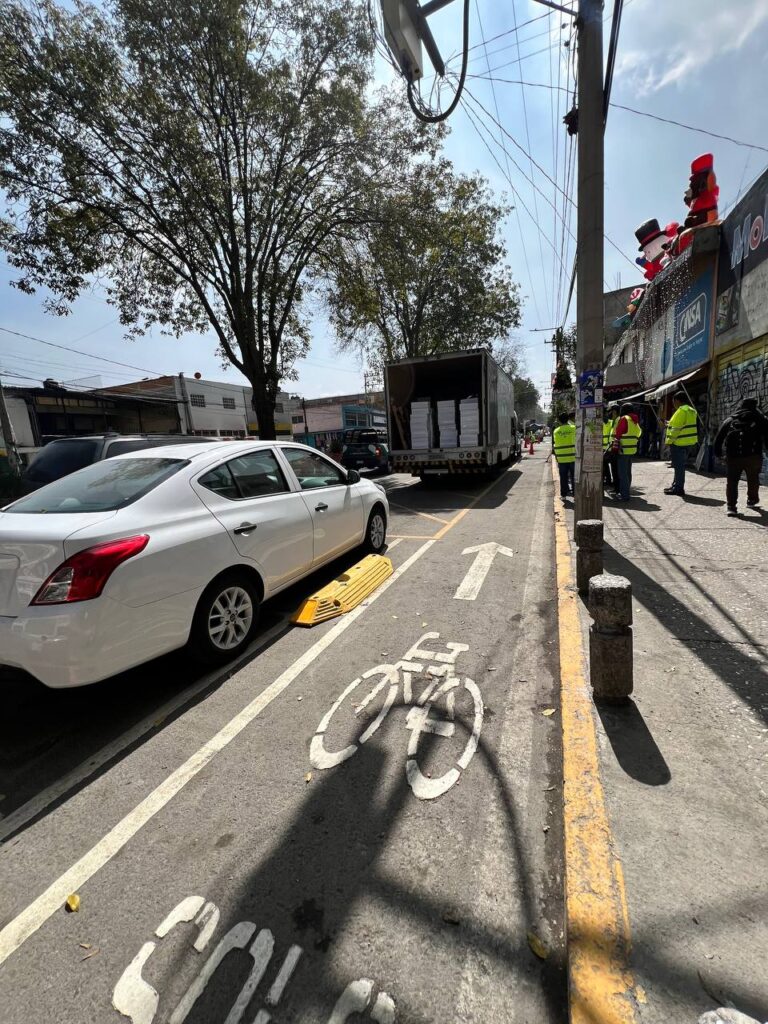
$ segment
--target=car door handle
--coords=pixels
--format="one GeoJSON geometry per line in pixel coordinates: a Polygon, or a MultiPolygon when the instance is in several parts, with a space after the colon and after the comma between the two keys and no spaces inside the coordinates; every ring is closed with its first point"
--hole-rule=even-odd
{"type": "Polygon", "coordinates": [[[232,531],[238,535],[242,535],[247,534],[256,528],[258,524],[243,523],[232,531]]]}
{"type": "Polygon", "coordinates": [[[319,512],[324,511],[328,509],[328,505],[324,503],[319,503],[315,508],[315,510],[319,512]]]}

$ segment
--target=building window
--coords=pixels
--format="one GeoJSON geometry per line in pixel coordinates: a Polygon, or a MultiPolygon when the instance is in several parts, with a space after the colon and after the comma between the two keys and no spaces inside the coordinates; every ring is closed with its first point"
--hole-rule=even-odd
{"type": "Polygon", "coordinates": [[[190,401],[192,406],[202,407],[206,407],[206,402],[204,394],[190,394],[190,401]]]}
{"type": "Polygon", "coordinates": [[[232,397],[224,396],[222,400],[224,408],[231,409],[235,409],[235,399],[232,397]]]}
{"type": "Polygon", "coordinates": [[[303,416],[299,415],[297,416],[292,416],[291,421],[294,424],[303,424],[304,420],[303,416]]]}
{"type": "Polygon", "coordinates": [[[281,413],[281,415],[284,411],[284,404],[281,402],[276,402],[275,405],[275,412],[277,413],[281,413]]]}

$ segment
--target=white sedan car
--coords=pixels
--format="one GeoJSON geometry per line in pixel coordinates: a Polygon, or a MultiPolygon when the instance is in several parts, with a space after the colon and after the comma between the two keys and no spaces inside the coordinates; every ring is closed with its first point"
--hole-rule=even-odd
{"type": "Polygon", "coordinates": [[[23,669],[49,687],[73,687],[97,681],[189,644],[197,656],[210,664],[236,657],[252,640],[261,602],[342,554],[362,544],[373,553],[385,547],[388,505],[383,489],[305,446],[278,442],[168,445],[101,461],[24,497],[0,511],[0,663],[23,669]]]}

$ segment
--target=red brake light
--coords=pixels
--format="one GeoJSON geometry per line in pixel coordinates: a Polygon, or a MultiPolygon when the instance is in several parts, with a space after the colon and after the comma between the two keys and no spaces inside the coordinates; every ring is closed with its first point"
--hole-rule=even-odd
{"type": "Polygon", "coordinates": [[[379,456],[382,454],[381,449],[380,447],[376,447],[375,451],[375,455],[378,456],[379,456]]]}
{"type": "Polygon", "coordinates": [[[91,600],[99,596],[111,574],[121,563],[142,551],[150,540],[147,534],[103,543],[80,551],[64,562],[45,582],[32,600],[31,605],[47,605],[91,600]]]}

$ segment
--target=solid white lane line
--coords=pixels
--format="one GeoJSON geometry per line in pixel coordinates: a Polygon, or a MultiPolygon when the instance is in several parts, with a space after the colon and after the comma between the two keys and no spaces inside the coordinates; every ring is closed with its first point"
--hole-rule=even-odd
{"type": "Polygon", "coordinates": [[[414,564],[436,543],[430,539],[419,548],[364,602],[343,617],[309,649],[206,743],[201,747],[106,834],[97,844],[56,880],[33,902],[0,931],[0,965],[46,922],[63,904],[69,894],[77,891],[105,865],[190,781],[222,750],[250,724],[321,654],[414,564]]]}
{"type": "MultiPolygon", "coordinates": [[[[99,769],[137,741],[154,727],[210,687],[222,673],[220,669],[209,673],[162,705],[156,708],[122,734],[100,749],[85,761],[76,766],[63,776],[5,817],[0,814],[0,843],[23,827],[67,793],[96,773],[99,769]]],[[[290,620],[286,616],[260,636],[245,657],[252,658],[285,629],[290,620]]],[[[387,545],[387,553],[402,543],[402,538],[396,538],[387,545]]]]}
{"type": "MultiPolygon", "coordinates": [[[[140,739],[144,735],[212,685],[222,674],[222,669],[209,673],[165,703],[155,709],[119,736],[81,763],[12,812],[0,822],[0,843],[45,810],[49,806],[94,774],[104,765],[140,739]]],[[[283,631],[289,623],[289,618],[283,618],[259,637],[245,656],[251,658],[283,631]]],[[[240,670],[234,669],[233,674],[240,670]]]]}

